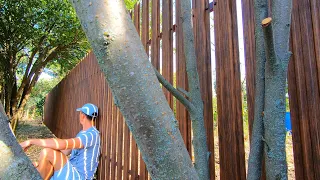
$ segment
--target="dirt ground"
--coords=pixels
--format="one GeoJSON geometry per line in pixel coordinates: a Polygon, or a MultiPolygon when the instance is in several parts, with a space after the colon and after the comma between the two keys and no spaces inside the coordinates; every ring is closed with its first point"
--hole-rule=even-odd
{"type": "MultiPolygon", "coordinates": [[[[295,179],[294,162],[293,152],[292,135],[288,133],[287,135],[286,142],[286,152],[287,156],[288,174],[288,180],[293,180],[295,179]]],[[[215,167],[215,171],[216,179],[219,180],[220,178],[220,169],[219,171],[220,166],[219,153],[218,131],[216,128],[214,132],[215,156],[215,163],[216,161],[215,167]]],[[[246,169],[246,172],[248,169],[248,160],[250,151],[249,144],[249,137],[248,133],[245,132],[244,138],[245,148],[246,169]]]]}
{"type": "MultiPolygon", "coordinates": [[[[55,137],[47,127],[39,120],[23,120],[25,121],[20,121],[17,127],[16,131],[16,135],[18,142],[22,142],[28,139],[33,139],[40,138],[38,139],[50,138],[55,137]]],[[[31,146],[26,153],[31,160],[32,161],[36,161],[38,158],[39,154],[42,149],[41,147],[31,146]]]]}
{"type": "MultiPolygon", "coordinates": [[[[21,142],[31,138],[50,138],[54,137],[54,136],[48,128],[44,125],[42,123],[40,120],[27,120],[23,121],[20,121],[16,131],[16,135],[19,142],[21,142]]],[[[293,156],[292,143],[292,137],[291,135],[287,135],[287,150],[288,172],[288,179],[291,180],[295,179],[294,170],[293,156]]],[[[216,172],[215,172],[217,180],[220,179],[220,173],[219,169],[220,163],[219,159],[218,132],[219,131],[215,130],[215,139],[214,137],[215,143],[215,155],[216,169],[215,167],[216,172]]],[[[33,146],[33,147],[29,148],[26,154],[27,154],[31,161],[36,161],[42,148],[33,146]]],[[[249,152],[249,141],[248,137],[244,136],[245,144],[245,154],[246,160],[248,160],[249,152]]],[[[246,163],[246,170],[247,168],[247,161],[246,163]]]]}

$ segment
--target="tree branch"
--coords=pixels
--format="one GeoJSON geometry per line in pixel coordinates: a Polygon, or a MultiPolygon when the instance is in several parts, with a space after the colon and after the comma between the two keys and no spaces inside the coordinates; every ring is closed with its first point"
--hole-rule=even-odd
{"type": "Polygon", "coordinates": [[[46,47],[44,52],[42,52],[37,60],[34,64],[29,74],[28,79],[32,79],[31,78],[36,71],[38,71],[44,67],[45,67],[48,62],[54,58],[55,58],[59,50],[64,49],[59,45],[54,47],[50,49],[49,50],[49,46],[46,47]]]}
{"type": "Polygon", "coordinates": [[[20,62],[23,57],[27,55],[23,53],[17,58],[16,63],[13,64],[13,69],[16,69],[20,62]]]}
{"type": "Polygon", "coordinates": [[[26,92],[30,87],[32,82],[31,81],[34,76],[35,76],[35,72],[40,71],[38,70],[42,69],[43,64],[47,64],[44,62],[42,62],[42,61],[48,52],[52,53],[52,49],[56,50],[53,47],[50,51],[48,45],[45,49],[43,53],[42,51],[36,62],[32,65],[33,59],[38,51],[40,50],[40,47],[45,38],[45,36],[43,36],[40,40],[37,47],[33,50],[28,63],[23,79],[20,86],[15,95],[15,97],[12,97],[12,106],[20,106],[21,102],[23,99],[22,97],[25,91],[26,92]],[[31,71],[30,72],[31,65],[32,67],[31,71]]]}
{"type": "Polygon", "coordinates": [[[261,178],[263,154],[264,145],[261,138],[264,134],[263,113],[265,105],[265,65],[266,59],[264,41],[264,37],[262,28],[261,23],[268,15],[268,0],[254,0],[254,13],[255,19],[254,23],[255,37],[256,50],[255,57],[255,82],[254,109],[254,119],[252,127],[252,131],[250,139],[250,151],[248,163],[248,169],[247,178],[248,180],[259,179],[261,178]]]}
{"type": "Polygon", "coordinates": [[[290,26],[291,22],[292,0],[273,0],[271,1],[272,5],[272,18],[273,23],[272,24],[272,28],[277,31],[273,31],[274,42],[275,52],[276,50],[277,59],[279,56],[279,61],[283,61],[283,65],[288,66],[289,59],[291,55],[291,52],[289,52],[290,26]]]}
{"type": "Polygon", "coordinates": [[[58,45],[58,46],[53,48],[48,51],[48,55],[47,56],[42,63],[40,63],[38,68],[37,70],[44,68],[49,62],[50,61],[56,57],[58,53],[59,52],[69,47],[67,46],[62,46],[58,45]]]}
{"type": "Polygon", "coordinates": [[[179,87],[176,89],[185,95],[185,96],[189,98],[190,96],[189,92],[188,92],[185,90],[179,87]]]}
{"type": "Polygon", "coordinates": [[[183,47],[186,64],[186,68],[188,80],[188,87],[190,98],[192,103],[195,107],[195,111],[189,111],[190,115],[190,118],[192,122],[193,140],[192,145],[193,143],[195,162],[195,168],[197,172],[200,179],[210,179],[209,168],[209,160],[208,153],[207,137],[205,125],[204,120],[204,108],[201,91],[199,76],[197,68],[197,58],[195,49],[195,45],[194,32],[192,26],[192,19],[193,19],[191,14],[192,10],[190,0],[181,0],[179,7],[181,11],[179,16],[181,20],[179,20],[178,25],[181,25],[183,47]]]}
{"type": "Polygon", "coordinates": [[[24,76],[18,91],[17,94],[19,97],[23,91],[24,86],[30,82],[28,81],[27,81],[29,76],[29,72],[33,62],[33,60],[35,56],[39,51],[40,48],[42,44],[46,38],[46,36],[42,36],[37,44],[35,48],[32,49],[32,52],[29,58],[29,60],[25,71],[24,76]]]}
{"type": "Polygon", "coordinates": [[[32,90],[39,78],[41,73],[42,73],[42,70],[41,70],[37,72],[36,72],[32,79],[31,83],[25,88],[23,94],[21,96],[20,101],[18,105],[18,109],[22,108],[20,107],[24,108],[24,104],[25,105],[28,98],[25,98],[30,94],[32,90]]]}
{"type": "Polygon", "coordinates": [[[61,50],[66,47],[57,46],[49,50],[47,46],[45,52],[47,54],[48,54],[46,58],[42,62],[42,60],[45,55],[42,55],[44,56],[38,58],[37,62],[35,62],[30,72],[31,73],[26,72],[27,77],[24,80],[20,87],[15,99],[14,100],[14,105],[17,105],[18,101],[19,101],[18,107],[21,107],[22,101],[23,103],[24,97],[28,94],[30,94],[31,90],[37,81],[42,71],[42,70],[46,65],[46,64],[54,58],[55,58],[59,50],[61,50]]]}
{"type": "Polygon", "coordinates": [[[269,60],[269,63],[274,64],[278,64],[278,58],[276,58],[276,55],[274,47],[273,34],[272,22],[272,18],[268,17],[269,18],[265,18],[262,22],[263,32],[265,43],[265,48],[267,63],[269,60]]]}
{"type": "Polygon", "coordinates": [[[29,80],[28,76],[29,78],[29,73],[33,60],[33,59],[37,53],[39,49],[39,47],[32,49],[32,53],[30,57],[29,56],[29,60],[24,74],[23,79],[18,90],[16,95],[17,95],[16,99],[21,96],[22,93],[24,88],[25,88],[26,84],[28,84],[30,80],[29,80]]]}
{"type": "Polygon", "coordinates": [[[156,68],[154,68],[154,70],[159,81],[169,92],[171,92],[174,97],[175,97],[186,107],[188,111],[190,111],[194,109],[194,105],[187,99],[176,89],[158,72],[156,68]]]}

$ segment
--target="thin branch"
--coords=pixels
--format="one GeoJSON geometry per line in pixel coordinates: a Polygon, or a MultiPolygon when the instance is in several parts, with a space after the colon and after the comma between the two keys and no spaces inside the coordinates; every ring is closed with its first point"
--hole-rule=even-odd
{"type": "Polygon", "coordinates": [[[189,98],[190,97],[190,93],[185,90],[182,88],[178,87],[177,90],[184,94],[185,96],[189,98]]]}
{"type": "MultiPolygon", "coordinates": [[[[42,51],[41,53],[37,59],[37,61],[33,64],[32,69],[31,66],[33,61],[33,59],[35,55],[40,48],[41,43],[39,43],[39,46],[33,50],[31,57],[30,56],[29,60],[24,76],[20,86],[17,92],[15,97],[13,99],[13,105],[17,106],[18,101],[21,101],[21,96],[22,98],[24,91],[25,93],[26,88],[30,88],[27,86],[30,86],[29,83],[31,84],[32,79],[35,73],[40,70],[43,66],[43,64],[45,64],[48,62],[42,62],[42,60],[48,52],[48,50],[51,54],[48,55],[50,56],[56,49],[56,47],[49,50],[48,45],[45,49],[43,53],[42,51]],[[29,69],[31,68],[31,70],[29,69]],[[30,73],[29,71],[30,70],[30,73]]],[[[44,39],[42,38],[41,38],[42,40],[44,39]]]]}
{"type": "Polygon", "coordinates": [[[35,85],[39,78],[41,73],[42,73],[42,68],[41,70],[36,72],[34,76],[33,75],[31,82],[30,81],[30,85],[27,86],[24,90],[23,94],[22,94],[20,99],[19,101],[18,108],[20,108],[23,103],[24,105],[27,99],[26,100],[26,96],[28,96],[31,92],[31,91],[35,85]]]}
{"type": "Polygon", "coordinates": [[[45,51],[41,53],[40,54],[37,60],[34,64],[29,74],[28,78],[30,79],[33,74],[37,71],[41,69],[51,60],[56,57],[57,53],[62,49],[64,48],[59,45],[57,46],[50,49],[49,50],[49,46],[45,47],[45,51]]]}
{"type": "Polygon", "coordinates": [[[20,62],[22,58],[26,56],[26,54],[22,53],[17,59],[15,64],[14,62],[13,69],[16,69],[20,62]]]}
{"type": "Polygon", "coordinates": [[[64,50],[68,48],[68,45],[64,46],[62,46],[58,45],[58,46],[51,49],[49,51],[47,56],[42,63],[41,62],[38,69],[40,69],[46,66],[49,62],[50,61],[55,58],[57,57],[58,52],[62,52],[60,51],[64,50]]]}
{"type": "Polygon", "coordinates": [[[195,108],[193,104],[181,94],[178,90],[173,87],[171,83],[170,83],[160,74],[156,68],[154,68],[154,70],[159,81],[168,91],[172,93],[172,95],[178,99],[187,109],[189,111],[193,110],[195,108]]]}
{"type": "Polygon", "coordinates": [[[29,71],[31,67],[33,60],[39,49],[39,47],[35,48],[32,51],[32,53],[30,57],[29,56],[29,61],[26,68],[23,78],[23,79],[19,88],[17,92],[17,96],[21,96],[22,93],[25,86],[25,85],[29,83],[29,78],[28,80],[29,75],[29,71]]]}

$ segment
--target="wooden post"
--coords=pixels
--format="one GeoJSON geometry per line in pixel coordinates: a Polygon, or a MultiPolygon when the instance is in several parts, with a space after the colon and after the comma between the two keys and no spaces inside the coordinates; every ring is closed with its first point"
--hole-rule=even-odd
{"type": "Polygon", "coordinates": [[[214,23],[215,23],[216,66],[217,78],[218,117],[219,134],[220,168],[220,178],[223,180],[235,178],[240,180],[242,179],[246,179],[245,162],[244,150],[243,127],[242,114],[241,93],[240,70],[239,63],[238,40],[237,27],[236,4],[236,0],[226,0],[224,1],[219,1],[216,6],[214,23]]]}
{"type": "MultiPolygon", "coordinates": [[[[166,79],[167,80],[172,84],[173,84],[173,34],[172,25],[173,27],[172,20],[172,0],[162,0],[162,74],[166,79]]],[[[164,93],[169,104],[171,108],[172,110],[173,108],[173,97],[169,91],[167,91],[163,86],[164,93]]]]}

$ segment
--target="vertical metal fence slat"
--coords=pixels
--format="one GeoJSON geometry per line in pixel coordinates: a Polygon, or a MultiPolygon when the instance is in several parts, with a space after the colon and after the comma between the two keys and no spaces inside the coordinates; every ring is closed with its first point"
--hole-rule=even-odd
{"type": "Polygon", "coordinates": [[[140,3],[138,2],[134,7],[134,17],[133,21],[137,31],[140,36],[140,3]]]}
{"type": "Polygon", "coordinates": [[[256,58],[255,47],[255,32],[254,11],[253,0],[242,0],[242,5],[243,29],[245,29],[245,31],[243,31],[244,35],[244,49],[245,53],[246,83],[247,98],[248,116],[249,126],[250,140],[251,138],[252,128],[254,117],[254,106],[255,84],[255,62],[256,58]]]}
{"type": "Polygon", "coordinates": [[[246,179],[243,132],[241,94],[240,73],[239,60],[237,27],[236,4],[236,0],[228,0],[217,3],[215,10],[215,17],[214,21],[215,25],[215,43],[217,83],[218,115],[219,137],[224,137],[219,139],[220,173],[220,177],[222,180],[237,177],[237,179],[246,179]]]}
{"type": "Polygon", "coordinates": [[[117,179],[122,180],[122,176],[123,164],[122,162],[123,158],[122,159],[123,153],[123,128],[124,124],[123,117],[121,114],[119,108],[117,112],[119,117],[118,128],[118,142],[117,153],[118,151],[117,158],[117,179]]]}
{"type": "MultiPolygon", "coordinates": [[[[172,26],[173,28],[172,19],[172,14],[173,16],[172,7],[172,0],[162,0],[162,74],[165,79],[172,84],[173,84],[173,31],[172,26]]],[[[163,86],[163,90],[167,100],[171,108],[173,108],[173,97],[171,93],[164,87],[163,86]]]]}
{"type": "Polygon", "coordinates": [[[137,179],[138,175],[138,148],[136,144],[135,140],[132,134],[131,135],[131,168],[130,170],[131,174],[131,178],[132,180],[137,179]]]}
{"type": "Polygon", "coordinates": [[[106,166],[106,174],[105,178],[108,179],[110,179],[111,171],[110,173],[111,164],[110,160],[111,156],[111,139],[112,121],[112,94],[110,89],[109,88],[108,94],[108,98],[107,105],[108,103],[107,114],[107,119],[108,127],[106,137],[107,135],[107,147],[106,166]]]}
{"type": "Polygon", "coordinates": [[[142,27],[141,36],[142,43],[145,48],[147,55],[149,55],[149,4],[150,0],[142,0],[142,24],[141,29],[142,27]]]}
{"type": "Polygon", "coordinates": [[[129,180],[129,173],[130,157],[130,133],[129,129],[127,125],[125,125],[124,130],[124,166],[123,179],[125,180],[129,180]]]}
{"type": "Polygon", "coordinates": [[[160,71],[160,31],[160,0],[152,0],[152,29],[151,49],[151,61],[154,67],[159,71],[160,71]]]}
{"type": "Polygon", "coordinates": [[[112,141],[111,146],[112,144],[112,151],[111,149],[112,154],[111,159],[111,179],[114,180],[116,176],[116,159],[117,151],[116,153],[117,147],[117,124],[118,126],[117,108],[113,100],[112,102],[112,133],[111,138],[112,136],[112,141]]]}
{"type": "MultiPolygon", "coordinates": [[[[193,16],[195,39],[195,46],[197,58],[198,71],[199,75],[200,85],[203,103],[204,103],[204,118],[207,137],[208,150],[212,153],[209,159],[210,173],[210,178],[213,179],[215,178],[215,170],[214,147],[213,119],[212,93],[212,88],[211,51],[210,28],[210,19],[209,12],[210,14],[209,5],[209,0],[197,1],[194,0],[193,5],[194,5],[193,10],[193,16]]],[[[231,5],[235,6],[235,2],[231,5]]],[[[236,12],[236,9],[233,10],[236,12]]]]}

